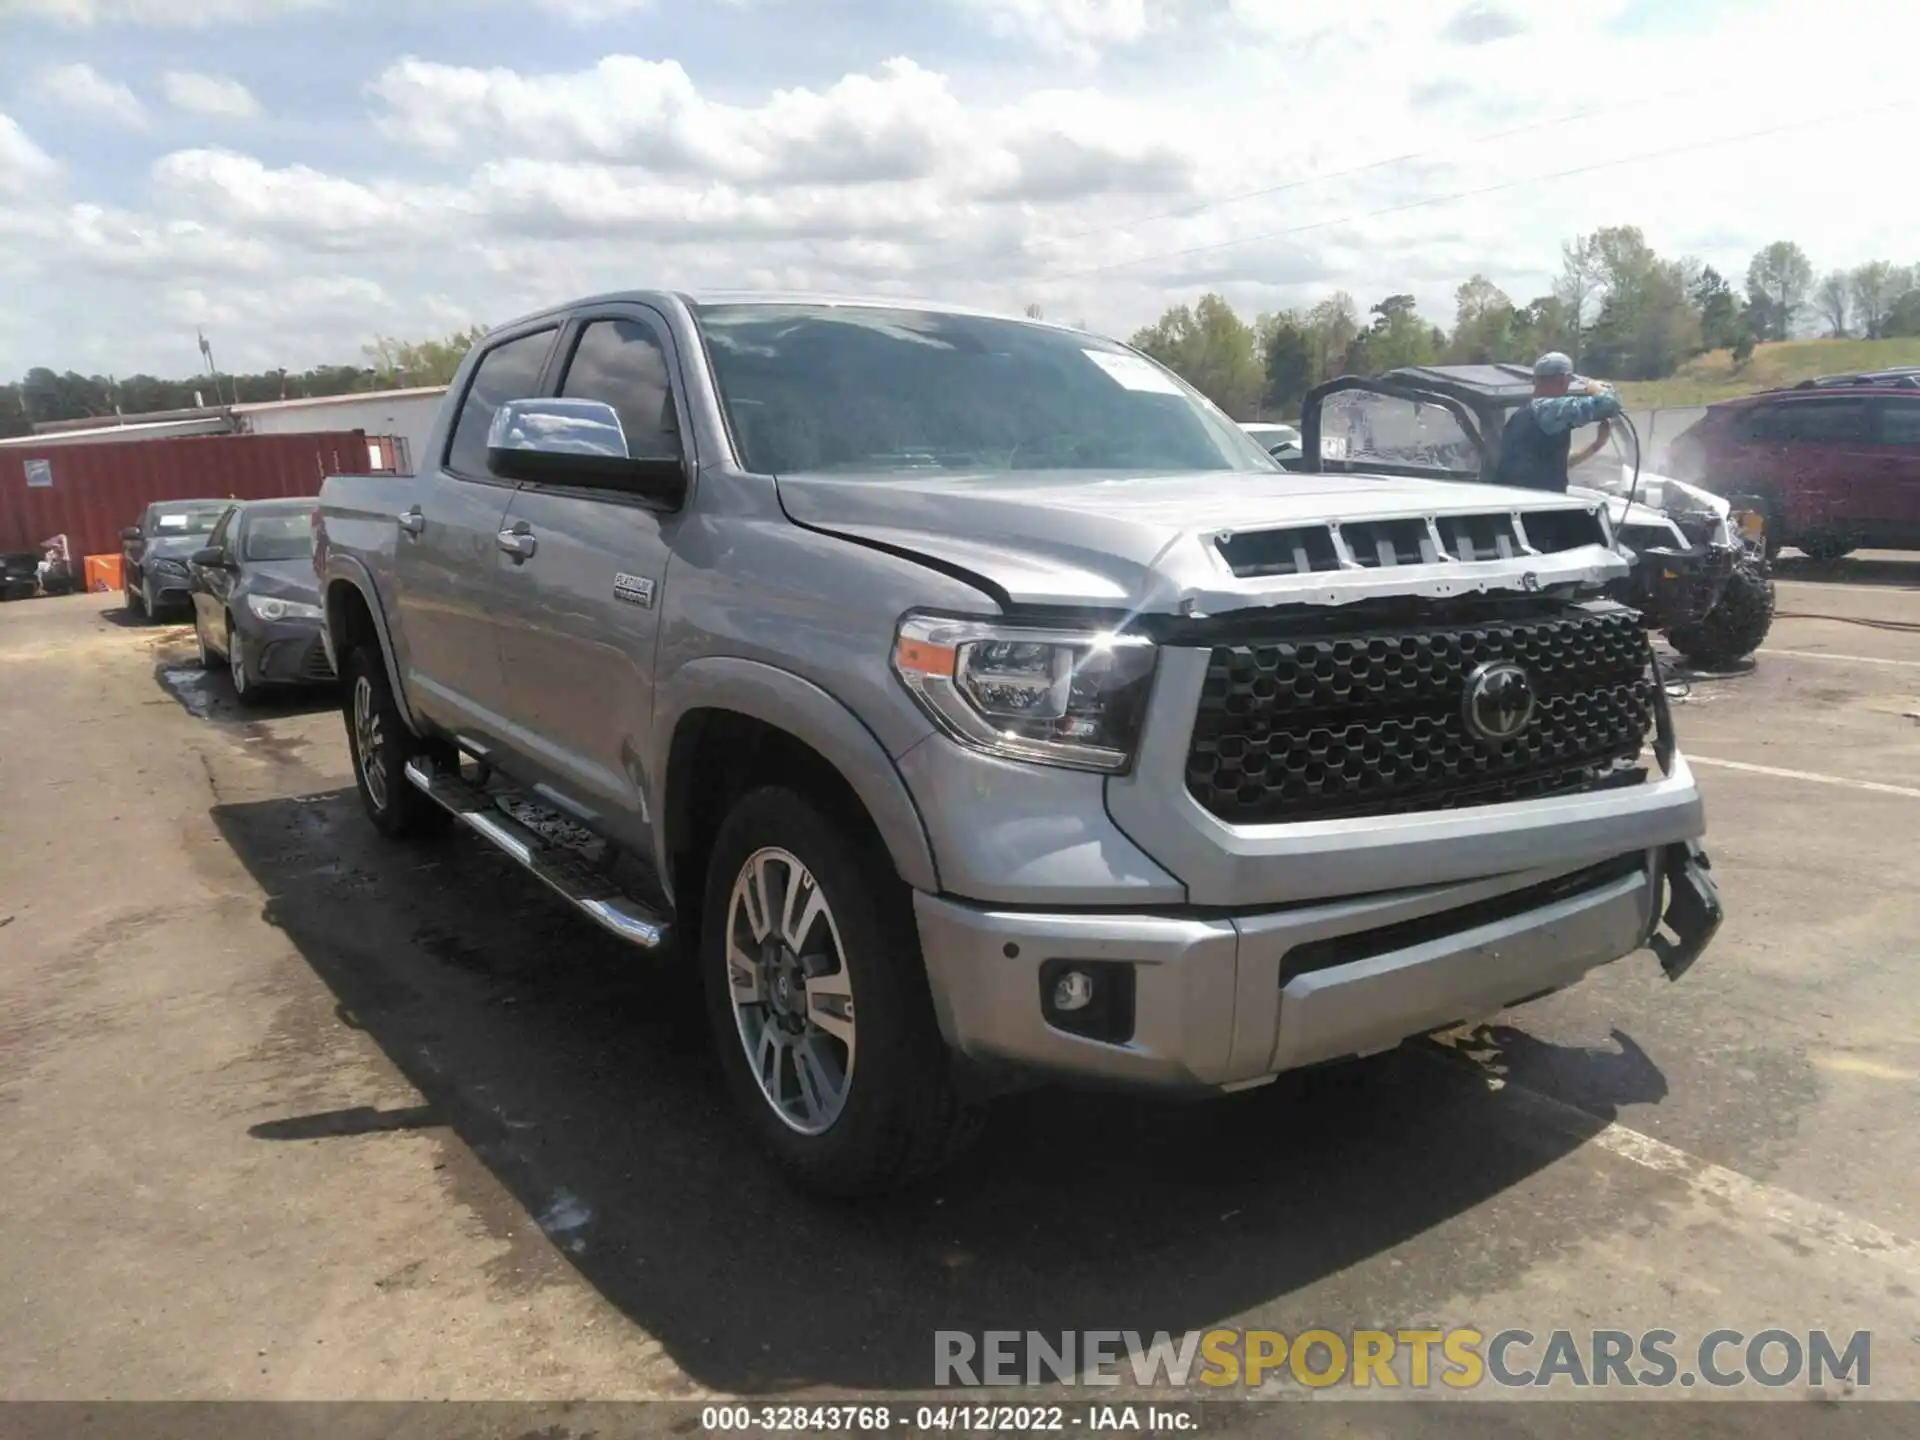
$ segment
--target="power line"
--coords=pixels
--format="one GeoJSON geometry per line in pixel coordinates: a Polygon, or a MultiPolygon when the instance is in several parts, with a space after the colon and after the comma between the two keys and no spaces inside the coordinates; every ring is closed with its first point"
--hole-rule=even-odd
{"type": "Polygon", "coordinates": [[[1443,195],[1423,197],[1390,206],[1286,228],[1137,257],[1077,271],[1031,277],[1025,283],[1048,283],[1083,278],[1156,261],[1173,259],[1350,224],[1365,220],[1625,166],[1752,140],[1897,109],[1911,108],[1918,101],[1902,100],[1826,116],[1625,156],[1544,174],[1518,178],[1443,195]]]}

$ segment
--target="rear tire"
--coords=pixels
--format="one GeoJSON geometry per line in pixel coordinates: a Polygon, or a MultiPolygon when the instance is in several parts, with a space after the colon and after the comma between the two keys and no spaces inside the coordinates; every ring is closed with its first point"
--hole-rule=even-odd
{"type": "Polygon", "coordinates": [[[951,1059],[934,1017],[908,891],[877,842],[829,816],[796,790],[769,786],[743,796],[722,823],[711,854],[704,900],[700,961],[719,1061],[744,1119],[787,1171],[809,1190],[842,1197],[884,1192],[945,1165],[977,1130],[977,1114],[962,1102],[951,1081],[951,1059]],[[784,904],[788,886],[797,887],[791,911],[784,904]],[[756,913],[765,920],[761,940],[755,940],[756,913]]]}
{"type": "Polygon", "coordinates": [[[1690,625],[1676,628],[1669,633],[1669,641],[1690,665],[1698,669],[1721,669],[1745,659],[1758,649],[1769,632],[1775,606],[1775,586],[1762,567],[1745,557],[1737,563],[1718,602],[1704,617],[1690,625]]]}
{"type": "Polygon", "coordinates": [[[451,767],[457,757],[445,742],[420,739],[406,725],[392,692],[380,650],[363,644],[348,653],[342,668],[345,679],[343,709],[349,747],[363,809],[376,829],[389,838],[402,839],[444,832],[453,817],[405,778],[404,768],[408,760],[425,755],[438,766],[451,767]]]}
{"type": "Polygon", "coordinates": [[[1843,536],[1828,535],[1812,537],[1796,542],[1798,548],[1809,558],[1819,563],[1831,563],[1853,552],[1857,547],[1855,543],[1843,536]]]}

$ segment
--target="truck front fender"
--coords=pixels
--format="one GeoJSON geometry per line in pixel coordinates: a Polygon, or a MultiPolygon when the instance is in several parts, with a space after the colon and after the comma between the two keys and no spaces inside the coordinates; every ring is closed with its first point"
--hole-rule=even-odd
{"type": "Polygon", "coordinates": [[[336,673],[341,672],[341,657],[350,638],[344,586],[357,594],[366,611],[386,669],[392,694],[406,724],[416,734],[426,734],[412,708],[400,673],[397,654],[378,587],[366,565],[353,556],[329,552],[322,577],[326,619],[323,634],[325,648],[336,673]]]}
{"type": "Polygon", "coordinates": [[[656,700],[653,733],[657,738],[651,771],[662,791],[652,819],[656,854],[665,858],[673,853],[668,829],[672,806],[665,788],[674,781],[669,769],[676,735],[689,713],[701,710],[733,711],[789,734],[830,763],[864,805],[903,880],[917,889],[937,893],[939,886],[935,862],[922,819],[891,758],[866,725],[840,701],[808,679],[764,663],[733,657],[708,657],[685,664],[662,684],[656,700]]]}

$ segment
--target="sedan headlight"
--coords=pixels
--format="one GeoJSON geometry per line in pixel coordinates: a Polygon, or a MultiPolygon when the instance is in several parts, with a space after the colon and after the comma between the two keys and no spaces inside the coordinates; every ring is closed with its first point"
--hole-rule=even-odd
{"type": "Polygon", "coordinates": [[[248,606],[255,615],[264,621],[277,621],[301,619],[318,621],[323,618],[323,612],[318,605],[270,596],[250,595],[246,598],[248,606]]]}
{"type": "Polygon", "coordinates": [[[177,559],[162,557],[151,560],[149,567],[157,573],[178,575],[185,576],[188,572],[188,568],[185,562],[177,559]]]}
{"type": "Polygon", "coordinates": [[[1007,758],[1110,773],[1124,771],[1130,764],[1150,687],[1156,651],[1151,640],[1121,634],[1029,628],[1009,624],[909,615],[898,629],[892,662],[896,674],[937,724],[954,738],[974,748],[1007,758]]]}

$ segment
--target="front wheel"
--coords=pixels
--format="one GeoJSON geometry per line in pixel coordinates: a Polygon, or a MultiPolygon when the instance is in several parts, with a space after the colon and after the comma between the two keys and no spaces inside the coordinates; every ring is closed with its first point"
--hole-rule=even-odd
{"type": "MultiPolygon", "coordinates": [[[[263,703],[262,684],[253,678],[248,668],[240,638],[229,619],[226,630],[226,648],[231,682],[236,698],[243,707],[251,708],[263,703]]],[[[204,665],[206,652],[203,639],[201,645],[204,665]]]]}
{"type": "Polygon", "coordinates": [[[722,824],[709,861],[700,956],[713,1032],[730,1089],[749,1124],[784,1166],[810,1189],[843,1197],[884,1191],[945,1164],[972,1133],[974,1117],[951,1084],[950,1059],[933,1014],[908,893],[880,848],[790,789],[771,787],[751,792],[738,802],[722,824]]]}
{"type": "Polygon", "coordinates": [[[345,658],[344,717],[357,786],[364,809],[376,829],[390,838],[409,838],[443,831],[452,820],[449,813],[405,778],[404,768],[409,759],[424,755],[443,765],[453,758],[445,743],[422,740],[407,727],[393,695],[380,651],[364,644],[350,651],[345,658]]]}
{"type": "Polygon", "coordinates": [[[1761,567],[1749,558],[1738,561],[1717,604],[1696,622],[1670,631],[1669,641],[1690,665],[1700,669],[1720,669],[1749,657],[1760,647],[1769,631],[1775,608],[1775,585],[1761,567]]]}

